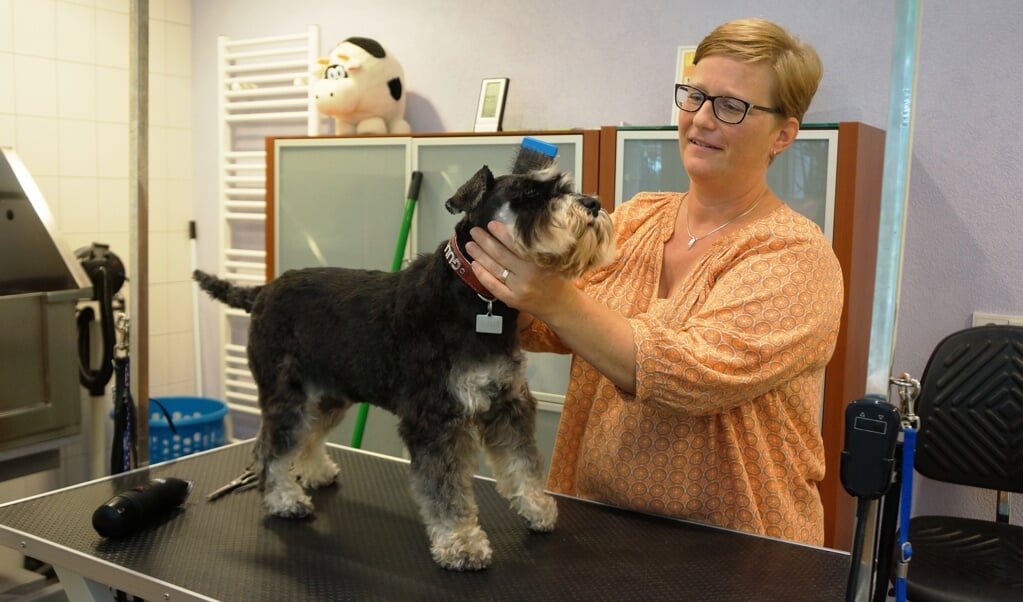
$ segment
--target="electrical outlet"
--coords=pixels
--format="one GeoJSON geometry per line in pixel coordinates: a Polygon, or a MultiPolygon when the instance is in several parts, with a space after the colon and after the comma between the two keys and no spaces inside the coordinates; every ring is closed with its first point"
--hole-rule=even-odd
{"type": "Polygon", "coordinates": [[[980,312],[974,312],[972,316],[972,326],[995,325],[1023,325],[1023,316],[1013,316],[980,312]]]}

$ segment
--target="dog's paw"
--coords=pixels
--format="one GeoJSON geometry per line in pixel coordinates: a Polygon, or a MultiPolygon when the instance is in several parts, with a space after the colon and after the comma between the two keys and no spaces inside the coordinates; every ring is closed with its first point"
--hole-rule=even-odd
{"type": "Polygon", "coordinates": [[[271,515],[286,518],[303,518],[309,516],[313,511],[314,507],[311,498],[299,490],[298,492],[286,491],[285,492],[275,491],[268,492],[264,497],[264,503],[271,515]]]}
{"type": "Polygon", "coordinates": [[[552,496],[542,493],[514,497],[511,502],[511,507],[521,516],[526,519],[529,529],[536,532],[549,532],[554,530],[558,514],[556,502],[552,496]]]}
{"type": "Polygon", "coordinates": [[[474,527],[466,530],[449,532],[446,536],[438,536],[431,542],[431,553],[434,560],[445,569],[461,571],[485,569],[491,564],[492,552],[487,536],[480,527],[474,527]]]}
{"type": "Polygon", "coordinates": [[[336,482],[340,473],[340,469],[332,461],[327,461],[326,463],[313,466],[296,466],[295,470],[298,482],[303,488],[314,489],[325,487],[330,485],[336,482]]]}

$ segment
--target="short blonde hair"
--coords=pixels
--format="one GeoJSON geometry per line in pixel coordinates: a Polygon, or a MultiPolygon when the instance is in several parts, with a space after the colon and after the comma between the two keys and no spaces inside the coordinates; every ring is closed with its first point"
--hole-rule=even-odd
{"type": "Polygon", "coordinates": [[[694,65],[707,56],[725,56],[746,63],[767,65],[772,72],[775,86],[775,105],[785,117],[795,117],[801,123],[817,89],[823,73],[823,66],[819,56],[813,47],[803,42],[775,23],[762,19],[751,18],[731,21],[717,27],[700,42],[694,57],[694,65]]]}

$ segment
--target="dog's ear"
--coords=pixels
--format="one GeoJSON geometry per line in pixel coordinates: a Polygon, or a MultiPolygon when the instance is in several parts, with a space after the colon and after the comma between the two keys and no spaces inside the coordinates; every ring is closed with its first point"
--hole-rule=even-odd
{"type": "Polygon", "coordinates": [[[495,179],[488,167],[484,165],[472,178],[463,184],[445,204],[446,209],[452,214],[468,211],[477,205],[484,197],[487,191],[493,186],[495,179]]]}

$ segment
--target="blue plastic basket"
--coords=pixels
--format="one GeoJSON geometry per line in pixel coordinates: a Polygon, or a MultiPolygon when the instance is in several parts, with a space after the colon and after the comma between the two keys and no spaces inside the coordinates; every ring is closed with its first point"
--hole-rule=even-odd
{"type": "Polygon", "coordinates": [[[155,463],[177,458],[223,445],[225,441],[225,418],[228,406],[222,401],[200,397],[156,397],[151,399],[149,410],[150,463],[155,463]],[[159,406],[162,406],[170,416],[173,423],[174,430],[159,406]]]}

